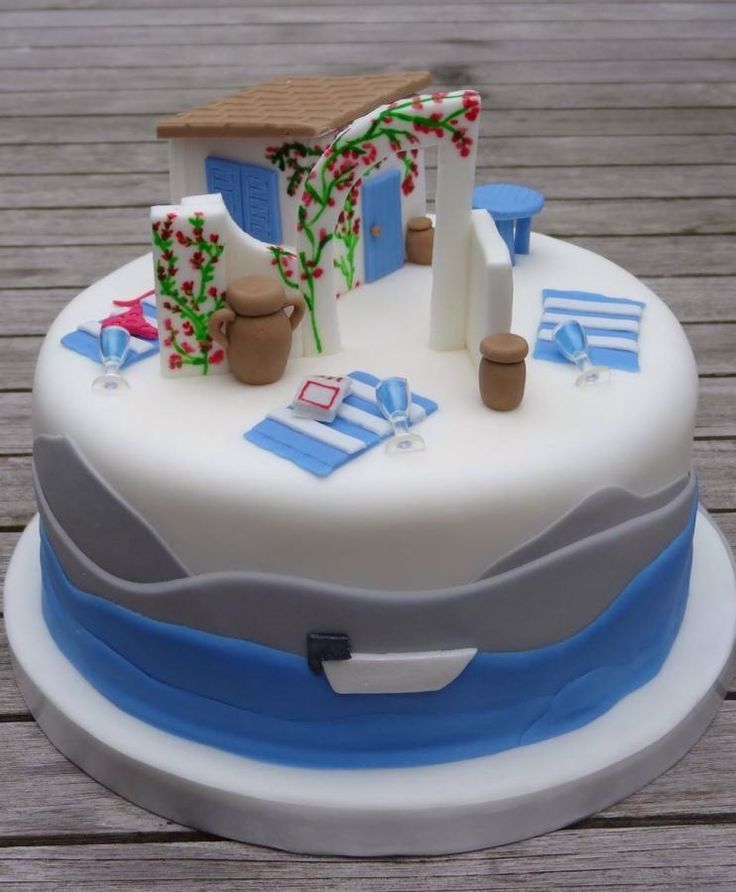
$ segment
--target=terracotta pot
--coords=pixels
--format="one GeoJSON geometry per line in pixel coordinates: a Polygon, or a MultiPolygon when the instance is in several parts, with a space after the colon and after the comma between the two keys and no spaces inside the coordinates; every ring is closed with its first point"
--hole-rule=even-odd
{"type": "Polygon", "coordinates": [[[291,348],[292,334],[305,314],[305,302],[297,295],[287,295],[279,282],[264,276],[251,276],[238,279],[229,285],[225,296],[228,306],[214,312],[209,321],[209,332],[213,339],[226,349],[231,372],[242,383],[257,385],[274,383],[283,375],[291,348]],[[293,312],[289,315],[284,311],[290,306],[293,312]]]}
{"type": "Polygon", "coordinates": [[[434,230],[431,218],[424,216],[410,218],[407,224],[406,251],[408,261],[414,263],[422,265],[431,265],[432,261],[434,237],[434,230]]]}
{"type": "Polygon", "coordinates": [[[518,407],[523,399],[526,375],[526,368],[524,360],[528,353],[528,342],[518,335],[507,333],[491,334],[482,340],[480,347],[482,356],[479,368],[479,387],[482,400],[486,406],[497,411],[509,411],[518,407]]]}

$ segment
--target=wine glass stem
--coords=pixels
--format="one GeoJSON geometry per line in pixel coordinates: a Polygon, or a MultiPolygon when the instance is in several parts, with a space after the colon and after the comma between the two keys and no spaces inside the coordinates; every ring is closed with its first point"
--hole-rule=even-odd
{"type": "Polygon", "coordinates": [[[576,364],[580,372],[584,374],[591,370],[594,367],[587,353],[582,353],[576,357],[576,364]]]}
{"type": "Polygon", "coordinates": [[[391,422],[393,429],[393,433],[395,437],[403,436],[409,433],[408,416],[402,413],[391,416],[391,422]]]}

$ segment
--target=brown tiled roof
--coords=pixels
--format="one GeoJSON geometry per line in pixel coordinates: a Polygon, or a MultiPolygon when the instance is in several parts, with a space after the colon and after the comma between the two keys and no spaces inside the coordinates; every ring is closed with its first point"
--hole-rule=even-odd
{"type": "Polygon", "coordinates": [[[339,77],[284,77],[261,84],[224,98],[173,116],[160,122],[156,132],[159,138],[205,136],[291,136],[314,137],[342,127],[381,104],[409,95],[427,86],[431,81],[431,73],[424,71],[402,72],[339,77]]]}

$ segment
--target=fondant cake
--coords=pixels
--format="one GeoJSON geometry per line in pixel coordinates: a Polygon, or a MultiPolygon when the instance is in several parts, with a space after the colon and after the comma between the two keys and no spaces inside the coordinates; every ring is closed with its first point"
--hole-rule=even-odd
{"type": "Polygon", "coordinates": [[[305,851],[366,854],[457,851],[507,841],[562,826],[626,795],[674,763],[706,728],[733,667],[736,601],[729,551],[699,504],[691,457],[698,374],[685,334],[665,304],[634,276],[596,254],[528,230],[544,201],[535,191],[509,185],[473,186],[480,102],[473,90],[417,94],[430,80],[423,71],[358,78],[293,78],[272,82],[164,121],[158,134],[171,140],[172,204],[152,208],[153,251],[94,284],[63,309],[44,341],[34,383],[34,466],[39,515],[21,540],[7,579],[7,626],[21,686],[40,724],[63,751],[102,782],[154,811],[222,835],[305,851]],[[438,149],[434,212],[427,214],[424,154],[438,149]]]}

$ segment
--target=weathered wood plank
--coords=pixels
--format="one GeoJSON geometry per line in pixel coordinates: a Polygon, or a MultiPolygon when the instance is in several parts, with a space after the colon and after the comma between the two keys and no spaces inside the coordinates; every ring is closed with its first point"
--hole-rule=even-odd
{"type": "Polygon", "coordinates": [[[20,536],[20,532],[0,532],[0,580],[4,580],[7,567],[11,555],[20,536]]]}
{"type": "Polygon", "coordinates": [[[66,304],[79,293],[80,288],[72,288],[0,290],[0,309],[3,319],[3,335],[43,335],[55,317],[66,304]]]}
{"type": "Polygon", "coordinates": [[[733,409],[736,404],[736,378],[700,378],[700,384],[698,410],[695,431],[695,436],[699,438],[722,438],[727,437],[736,438],[736,414],[733,409]]]}
{"type": "MultiPolygon", "coordinates": [[[[4,624],[0,622],[0,717],[7,721],[15,718],[22,719],[28,717],[30,714],[15,681],[9,649],[4,624]]],[[[4,580],[4,571],[0,577],[4,580]]],[[[3,784],[0,780],[0,790],[3,784]]]]}
{"type": "MultiPolygon", "coordinates": [[[[634,60],[623,66],[616,60],[593,61],[499,60],[495,59],[475,63],[464,68],[460,77],[450,71],[444,73],[441,65],[435,72],[436,81],[446,87],[470,84],[479,85],[565,83],[685,83],[694,82],[702,83],[734,80],[736,64],[730,60],[634,60]]],[[[0,92],[30,93],[38,91],[89,90],[90,85],[89,73],[75,68],[33,69],[7,70],[7,77],[0,85],[0,92]]],[[[114,91],[151,88],[169,89],[181,86],[181,71],[175,67],[142,67],[138,68],[100,68],[95,71],[94,88],[114,91]]],[[[252,82],[252,68],[241,62],[235,65],[196,68],[190,75],[199,88],[216,88],[228,93],[252,82]]],[[[291,73],[295,67],[287,61],[270,63],[261,77],[273,77],[291,73]]],[[[319,72],[325,67],[312,63],[300,67],[302,73],[319,72]]]]}
{"type": "Polygon", "coordinates": [[[725,236],[628,236],[624,237],[594,236],[577,236],[571,241],[606,257],[639,276],[714,275],[731,275],[736,273],[736,255],[733,250],[733,238],[725,236]]]}
{"type": "MultiPolygon", "coordinates": [[[[709,164],[730,164],[736,155],[736,135],[692,135],[602,136],[531,136],[511,137],[489,136],[479,144],[478,166],[547,166],[568,167],[637,166],[656,163],[670,165],[700,165],[706,157],[709,164]]],[[[0,146],[0,167],[6,175],[90,174],[105,171],[111,174],[168,172],[168,150],[165,141],[155,143],[86,143],[57,145],[52,153],[46,145],[29,145],[19,152],[16,146],[0,146]]],[[[725,172],[724,181],[736,182],[736,173],[725,172]]]]}
{"type": "MultiPolygon", "coordinates": [[[[478,167],[477,182],[523,182],[542,191],[549,200],[664,198],[668,199],[705,198],[721,199],[736,194],[736,189],[728,175],[729,167],[705,164],[685,166],[643,166],[586,168],[564,167],[478,167]]],[[[97,174],[69,176],[17,177],[0,175],[0,207],[18,209],[129,207],[148,208],[151,204],[169,201],[168,175],[162,171],[154,174],[97,174]]],[[[429,195],[434,193],[434,171],[430,169],[428,177],[429,195]]]]}
{"type": "Polygon", "coordinates": [[[717,511],[733,511],[736,506],[736,475],[732,472],[736,462],[736,443],[732,440],[707,440],[695,442],[693,453],[694,466],[698,475],[701,501],[708,510],[717,511]]]}
{"type": "MultiPolygon", "coordinates": [[[[152,204],[168,202],[170,197],[168,175],[162,172],[157,174],[101,174],[71,176],[17,177],[0,177],[0,205],[5,208],[31,208],[35,209],[79,207],[126,207],[149,208],[152,204]]],[[[712,172],[701,174],[708,183],[712,180],[712,172]]]]}
{"type": "MultiPolygon", "coordinates": [[[[119,3],[115,0],[0,0],[0,10],[14,11],[41,10],[50,11],[59,9],[82,10],[93,10],[118,9],[136,15],[139,10],[149,8],[143,0],[127,0],[123,3],[119,3]]],[[[197,8],[196,0],[157,0],[156,6],[161,9],[180,9],[197,8]]],[[[606,15],[596,11],[607,5],[608,0],[570,0],[569,5],[577,5],[581,2],[586,2],[591,8],[591,17],[602,21],[606,19],[606,15]]],[[[402,5],[413,8],[426,6],[433,9],[443,4],[441,0],[402,0],[402,5]]],[[[222,9],[230,9],[233,5],[233,0],[210,0],[207,8],[222,9]]],[[[251,9],[263,6],[263,0],[241,0],[239,5],[251,9]]],[[[345,6],[346,0],[321,0],[319,7],[345,6]]],[[[541,9],[556,0],[525,0],[528,4],[541,9]]],[[[280,5],[287,8],[300,7],[304,0],[280,0],[280,5]]],[[[636,7],[643,0],[618,0],[617,5],[636,7]]],[[[387,6],[395,4],[395,0],[374,0],[374,6],[387,6]]],[[[712,0],[719,5],[725,6],[733,0],[712,0]]],[[[673,5],[677,8],[681,6],[679,2],[673,5]]],[[[636,20],[635,13],[629,17],[636,20]]],[[[676,12],[673,17],[678,17],[676,12]]]]}
{"type": "Polygon", "coordinates": [[[21,287],[54,288],[83,288],[143,253],[129,246],[112,244],[103,250],[94,247],[31,247],[21,250],[14,248],[0,248],[0,264],[5,270],[5,285],[9,288],[21,287]]]}
{"type": "MultiPolygon", "coordinates": [[[[305,74],[381,70],[401,58],[403,67],[431,68],[438,83],[456,84],[472,82],[467,73],[475,70],[471,67],[490,61],[499,62],[516,62],[520,59],[552,61],[619,61],[623,63],[639,60],[733,60],[733,41],[728,39],[657,39],[631,40],[610,38],[599,40],[519,40],[463,41],[462,50],[452,41],[425,45],[426,51],[420,54],[417,45],[407,43],[387,45],[350,43],[350,53],[343,53],[339,46],[322,44],[300,47],[292,44],[289,48],[290,70],[305,74]]],[[[0,57],[0,68],[13,70],[82,68],[89,71],[114,67],[145,67],[151,65],[153,54],[157,66],[182,68],[182,50],[165,44],[154,49],[142,46],[98,48],[93,44],[72,48],[9,48],[0,57]]],[[[251,45],[245,58],[241,46],[197,44],[193,66],[232,68],[247,75],[244,86],[283,71],[284,61],[269,47],[266,53],[251,45]]],[[[492,83],[491,79],[473,78],[472,83],[492,83]]],[[[196,83],[196,67],[192,79],[196,83]]]]}
{"type": "MultiPolygon", "coordinates": [[[[566,238],[577,236],[731,234],[736,230],[736,218],[733,199],[665,200],[643,199],[634,204],[625,200],[574,201],[548,200],[543,213],[535,220],[535,229],[551,235],[566,238]]],[[[4,225],[0,233],[0,247],[24,247],[33,243],[54,246],[104,245],[112,243],[140,247],[141,251],[147,247],[149,224],[147,207],[134,208],[75,208],[35,210],[11,209],[3,212],[4,225]]]]}
{"type": "MultiPolygon", "coordinates": [[[[144,46],[192,47],[201,45],[220,46],[235,44],[240,46],[297,44],[309,49],[316,44],[341,46],[370,44],[387,52],[395,42],[408,45],[420,43],[429,48],[434,43],[446,42],[447,30],[441,23],[415,16],[410,28],[403,28],[398,35],[395,22],[381,20],[363,21],[359,11],[355,23],[349,19],[338,22],[293,18],[277,24],[252,22],[244,23],[211,24],[206,16],[197,24],[181,25],[177,19],[165,24],[139,26],[137,22],[111,27],[94,25],[92,33],[76,28],[24,28],[6,27],[0,34],[0,46],[65,47],[89,46],[91,37],[97,47],[144,46]]],[[[542,40],[547,41],[575,39],[582,42],[607,39],[636,40],[722,39],[736,36],[736,19],[723,16],[719,19],[696,18],[676,20],[662,18],[658,21],[601,21],[586,18],[584,13],[567,21],[551,20],[514,21],[494,16],[492,11],[479,20],[453,21],[453,39],[478,45],[490,40],[542,40]]]]}
{"type": "MultiPolygon", "coordinates": [[[[110,833],[183,832],[181,828],[126,802],[88,778],[52,747],[35,723],[27,722],[0,722],[0,747],[3,753],[4,769],[0,778],[0,794],[4,803],[0,818],[0,837],[6,844],[0,848],[0,855],[15,838],[42,840],[50,835],[58,838],[110,833]]],[[[598,819],[635,820],[668,820],[724,814],[731,810],[736,792],[736,774],[721,769],[736,757],[736,703],[726,700],[709,731],[684,760],[648,787],[602,813],[598,819]]],[[[275,853],[268,850],[253,848],[254,857],[271,858],[275,853]]],[[[545,837],[547,845],[553,845],[555,837],[545,837]]]]}
{"type": "Polygon", "coordinates": [[[27,452],[32,442],[31,419],[31,393],[4,393],[0,392],[0,454],[6,455],[27,452]]]}
{"type": "Polygon", "coordinates": [[[496,849],[450,857],[355,860],[296,856],[223,841],[158,842],[123,845],[11,847],[0,852],[2,868],[9,889],[57,889],[71,885],[86,892],[140,889],[156,891],[175,888],[180,892],[208,889],[254,892],[278,888],[279,892],[359,892],[406,892],[418,889],[428,892],[523,889],[533,892],[609,887],[614,889],[653,890],[732,889],[731,868],[736,846],[731,827],[578,828],[496,849]]]}
{"type": "Polygon", "coordinates": [[[2,484],[0,491],[0,528],[20,528],[26,525],[35,512],[35,502],[32,486],[32,464],[30,456],[6,456],[0,457],[0,480],[2,484]]]}
{"type": "MultiPolygon", "coordinates": [[[[678,109],[505,109],[491,108],[481,118],[481,137],[521,136],[525,138],[540,136],[611,136],[680,135],[691,134],[708,135],[733,134],[732,117],[719,108],[693,108],[684,113],[678,109]]],[[[105,143],[156,142],[156,125],[159,115],[96,116],[93,128],[87,119],[63,117],[25,118],[14,117],[0,120],[0,145],[57,145],[67,143],[105,143]]],[[[115,68],[97,70],[93,78],[97,89],[110,87],[138,89],[170,76],[176,84],[181,75],[176,69],[141,69],[115,68]]],[[[78,89],[89,84],[89,72],[77,69],[44,71],[23,74],[24,85],[30,75],[44,73],[60,89],[78,89]]],[[[205,72],[222,70],[198,68],[195,73],[198,83],[206,82],[205,72]]],[[[240,89],[246,82],[245,77],[236,79],[236,89],[240,89]]],[[[0,82],[0,91],[11,86],[8,81],[0,82]]],[[[469,76],[466,83],[478,83],[477,79],[469,76]]]]}
{"type": "MultiPolygon", "coordinates": [[[[495,85],[483,90],[479,83],[486,106],[495,108],[560,109],[592,107],[617,108],[658,108],[663,106],[686,108],[693,106],[719,107],[736,105],[736,82],[699,83],[699,82],[672,84],[537,84],[532,90],[530,85],[495,85]]],[[[0,114],[16,116],[122,114],[169,114],[220,98],[223,89],[202,89],[192,87],[166,90],[122,91],[93,90],[64,93],[0,93],[0,114]]],[[[436,67],[438,60],[431,58],[440,51],[430,52],[431,45],[419,44],[417,50],[397,45],[390,58],[402,58],[406,67],[436,67]]],[[[361,48],[342,46],[354,66],[359,64],[355,59],[361,48]]],[[[262,52],[274,53],[274,48],[266,45],[248,47],[248,54],[262,52]]],[[[3,52],[1,60],[16,51],[11,49],[3,52]]],[[[74,53],[83,56],[86,51],[79,49],[74,53]]],[[[376,56],[371,46],[371,58],[376,56]]],[[[321,46],[322,53],[328,50],[321,46]]]]}
{"type": "Polygon", "coordinates": [[[547,202],[543,212],[534,220],[535,229],[557,237],[567,238],[579,235],[698,235],[722,233],[733,233],[736,229],[736,216],[733,199],[724,198],[703,200],[691,199],[658,200],[654,199],[626,200],[573,201],[553,200],[547,202]]]}
{"type": "MultiPolygon", "coordinates": [[[[714,20],[721,22],[736,17],[733,8],[718,2],[685,2],[669,3],[665,12],[652,4],[610,3],[605,4],[582,2],[569,3],[551,2],[541,3],[463,2],[450,5],[437,4],[433,7],[431,23],[482,23],[491,20],[502,20],[508,22],[550,22],[575,21],[583,17],[595,22],[627,22],[714,20]]],[[[93,23],[87,10],[50,8],[39,11],[9,11],[4,16],[4,27],[30,29],[89,29],[92,24],[95,30],[130,26],[134,20],[137,27],[168,27],[171,23],[171,14],[165,9],[160,7],[135,9],[96,9],[93,23]]],[[[390,23],[415,24],[416,8],[409,4],[357,6],[347,4],[343,2],[332,5],[299,6],[299,23],[339,24],[390,23]]],[[[290,24],[294,22],[294,10],[287,5],[244,4],[238,7],[232,2],[226,7],[208,9],[207,22],[212,25],[290,24]]],[[[202,10],[182,5],[177,8],[176,26],[202,26],[202,10]]]]}
{"type": "Polygon", "coordinates": [[[729,277],[688,277],[668,278],[644,277],[643,281],[667,303],[681,322],[711,322],[736,320],[736,283],[729,277]]]}

